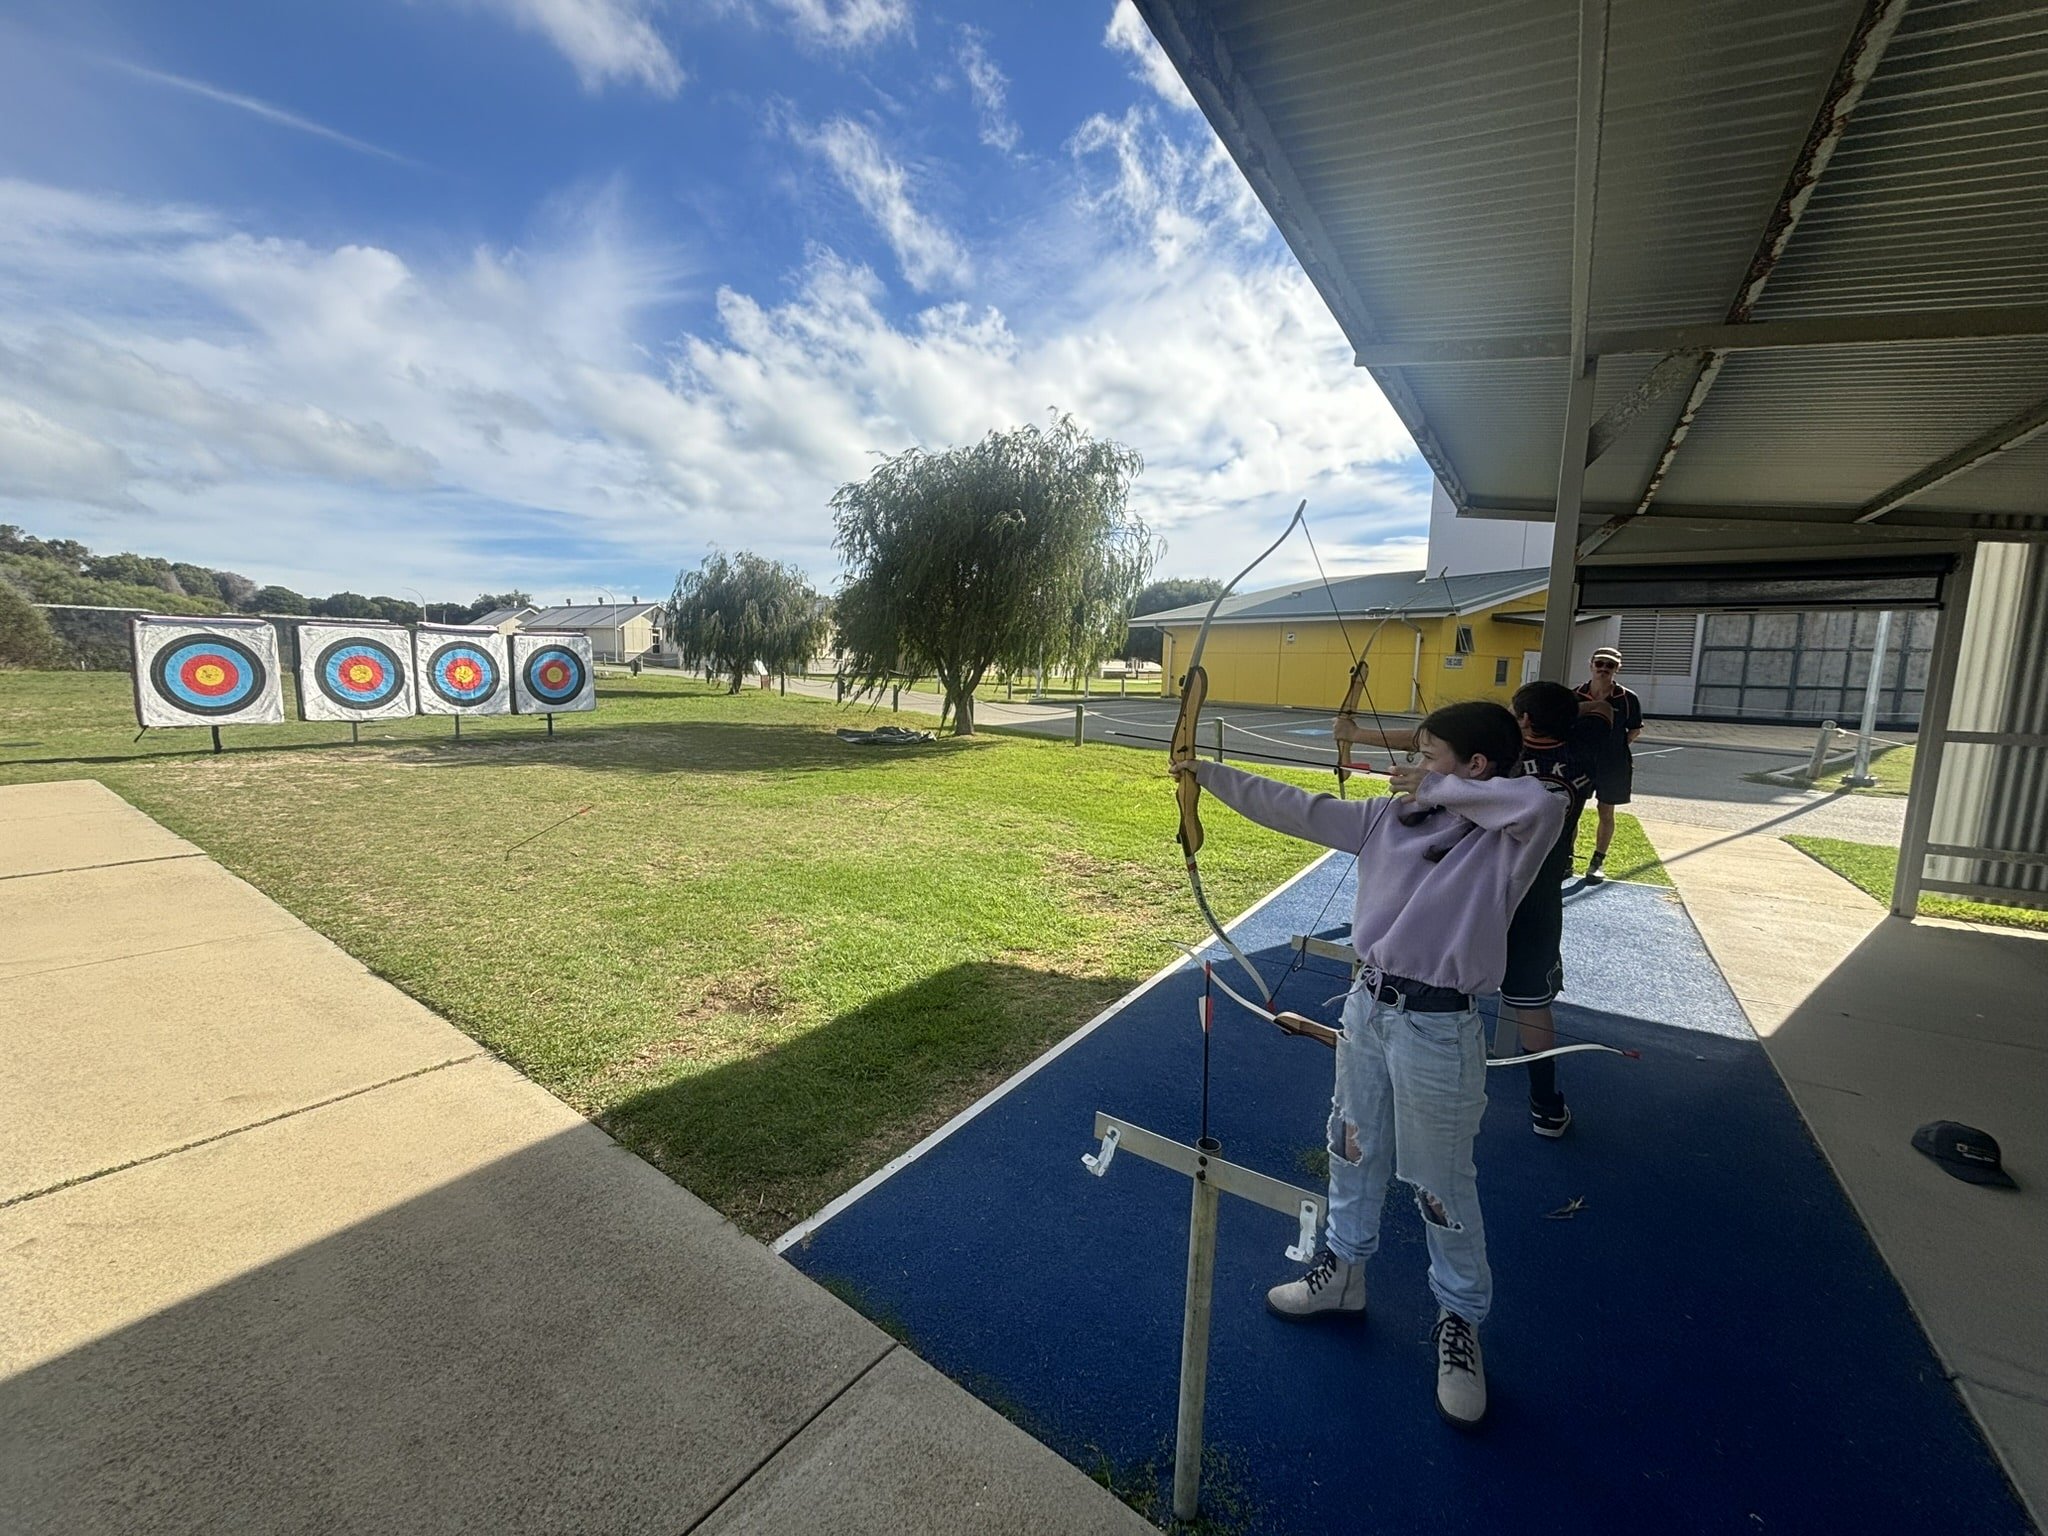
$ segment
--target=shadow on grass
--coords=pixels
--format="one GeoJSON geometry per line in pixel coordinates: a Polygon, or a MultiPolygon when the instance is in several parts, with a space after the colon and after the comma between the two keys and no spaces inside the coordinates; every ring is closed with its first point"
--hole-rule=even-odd
{"type": "Polygon", "coordinates": [[[817,728],[785,724],[714,721],[618,723],[561,732],[554,736],[479,735],[462,741],[394,744],[385,749],[396,761],[447,768],[494,767],[517,761],[637,774],[830,771],[875,761],[946,757],[989,745],[981,739],[946,739],[895,747],[855,746],[817,728]]]}
{"type": "Polygon", "coordinates": [[[683,1075],[623,1100],[598,1118],[614,1136],[760,1237],[779,1234],[910,1146],[1134,985],[1133,976],[1078,976],[994,961],[954,965],[742,1059],[689,1072],[692,1033],[685,1023],[674,1041],[643,1046],[639,1059],[657,1065],[665,1052],[683,1075]]]}

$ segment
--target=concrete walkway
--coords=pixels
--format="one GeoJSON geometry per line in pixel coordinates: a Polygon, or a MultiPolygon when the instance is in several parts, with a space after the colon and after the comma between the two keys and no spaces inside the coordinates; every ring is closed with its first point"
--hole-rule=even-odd
{"type": "Polygon", "coordinates": [[[2048,938],[2016,931],[1892,918],[1859,890],[1778,839],[1778,827],[1735,832],[1646,818],[1644,825],[1698,928],[1938,1353],[2039,1525],[2048,1528],[2048,1278],[2048,1013],[2048,938]],[[1909,1145],[1917,1125],[1950,1118],[1992,1131],[2021,1189],[2010,1191],[1956,1182],[1909,1145]]]}
{"type": "Polygon", "coordinates": [[[524,1078],[98,783],[0,787],[0,1364],[0,1530],[27,1533],[404,1531],[937,1533],[1142,1532],[1151,1529],[1108,1494],[524,1078]]]}

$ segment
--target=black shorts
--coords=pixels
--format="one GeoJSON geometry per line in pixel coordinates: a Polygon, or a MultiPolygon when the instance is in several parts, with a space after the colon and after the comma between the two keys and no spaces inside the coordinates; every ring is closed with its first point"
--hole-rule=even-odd
{"type": "Polygon", "coordinates": [[[1610,806],[1628,804],[1632,796],[1633,756],[1601,759],[1595,766],[1593,776],[1595,796],[1600,804],[1610,806]]]}
{"type": "Polygon", "coordinates": [[[1500,990],[1502,1004],[1525,1009],[1543,1008],[1553,1002],[1562,990],[1564,976],[1561,952],[1563,924],[1563,899],[1561,883],[1539,877],[1512,917],[1507,936],[1507,963],[1500,990]]]}

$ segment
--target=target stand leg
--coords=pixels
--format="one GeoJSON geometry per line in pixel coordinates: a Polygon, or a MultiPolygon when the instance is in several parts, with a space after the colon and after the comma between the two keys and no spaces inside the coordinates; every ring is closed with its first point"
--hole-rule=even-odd
{"type": "Polygon", "coordinates": [[[553,712],[546,713],[547,731],[549,738],[553,738],[555,731],[555,718],[553,712]]]}
{"type": "Polygon", "coordinates": [[[452,716],[454,726],[454,738],[458,741],[460,740],[461,732],[460,728],[461,716],[459,714],[452,716]]]}
{"type": "Polygon", "coordinates": [[[1105,1176],[1119,1150],[1189,1176],[1193,1185],[1176,1436],[1173,1507],[1176,1520],[1192,1520],[1198,1512],[1212,1289],[1220,1196],[1226,1192],[1297,1219],[1297,1242],[1285,1251],[1290,1261],[1305,1262],[1312,1258],[1325,1209],[1324,1197],[1221,1159],[1219,1141],[1206,1137],[1193,1148],[1099,1111],[1093,1126],[1101,1146],[1081,1159],[1090,1174],[1105,1176]]]}
{"type": "Polygon", "coordinates": [[[223,748],[220,727],[216,725],[211,727],[212,750],[214,754],[222,754],[223,748]]]}
{"type": "Polygon", "coordinates": [[[359,722],[351,720],[350,724],[351,728],[351,741],[353,745],[359,744],[359,722]]]}

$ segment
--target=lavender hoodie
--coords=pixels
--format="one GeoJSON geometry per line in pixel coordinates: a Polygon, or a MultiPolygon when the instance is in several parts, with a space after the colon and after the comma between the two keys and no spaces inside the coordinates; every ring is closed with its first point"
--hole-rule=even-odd
{"type": "Polygon", "coordinates": [[[1329,847],[1360,854],[1351,941],[1360,958],[1390,974],[1475,995],[1497,991],[1505,970],[1508,923],[1559,834],[1569,808],[1568,794],[1538,778],[1510,777],[1470,780],[1433,774],[1424,777],[1411,805],[1396,795],[1345,801],[1208,761],[1198,761],[1195,772],[1202,787],[1256,823],[1329,847]]]}

